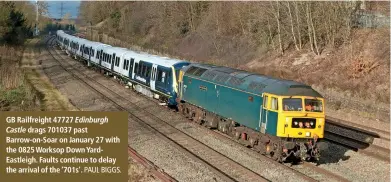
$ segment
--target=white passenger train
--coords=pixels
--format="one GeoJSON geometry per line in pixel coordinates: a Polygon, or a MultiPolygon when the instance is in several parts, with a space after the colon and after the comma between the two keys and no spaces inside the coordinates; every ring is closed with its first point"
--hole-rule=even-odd
{"type": "Polygon", "coordinates": [[[91,41],[67,34],[63,30],[58,30],[56,34],[56,41],[60,48],[66,51],[66,53],[76,59],[82,60],[86,65],[100,69],[103,72],[116,76],[131,86],[137,91],[145,95],[159,99],[165,102],[169,105],[177,105],[176,100],[178,92],[177,81],[178,75],[181,68],[190,64],[190,62],[181,60],[167,58],[149,54],[137,52],[124,48],[116,47],[98,42],[91,41]]]}

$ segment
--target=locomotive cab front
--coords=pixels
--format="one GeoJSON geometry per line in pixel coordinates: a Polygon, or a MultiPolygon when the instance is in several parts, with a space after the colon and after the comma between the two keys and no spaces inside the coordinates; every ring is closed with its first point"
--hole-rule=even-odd
{"type": "Polygon", "coordinates": [[[314,158],[318,158],[320,154],[320,147],[326,147],[324,146],[319,146],[320,139],[324,138],[325,115],[324,108],[324,98],[319,98],[307,96],[281,96],[265,93],[263,96],[263,106],[261,112],[261,124],[260,122],[261,132],[272,134],[273,133],[284,141],[284,152],[287,158],[291,155],[305,159],[314,158]]]}
{"type": "Polygon", "coordinates": [[[324,98],[304,97],[306,96],[300,97],[280,97],[281,107],[282,105],[279,120],[279,125],[277,133],[278,137],[297,138],[323,138],[324,136],[325,113],[324,112],[324,98]]]}

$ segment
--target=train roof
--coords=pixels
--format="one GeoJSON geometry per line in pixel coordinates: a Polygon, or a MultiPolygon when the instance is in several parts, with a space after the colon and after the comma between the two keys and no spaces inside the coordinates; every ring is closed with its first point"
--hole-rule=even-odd
{"type": "Polygon", "coordinates": [[[184,63],[188,63],[187,61],[181,60],[173,59],[166,57],[162,57],[154,55],[151,55],[151,57],[154,57],[157,62],[157,63],[154,64],[162,65],[168,67],[175,66],[177,64],[184,63]]]}
{"type": "Polygon", "coordinates": [[[139,59],[139,60],[150,63],[166,67],[169,67],[174,66],[179,63],[183,63],[187,61],[177,60],[171,59],[166,57],[162,57],[155,55],[150,54],[143,52],[138,52],[130,50],[127,50],[127,53],[125,53],[124,57],[128,59],[133,58],[139,59]]]}
{"type": "Polygon", "coordinates": [[[297,82],[289,80],[280,79],[264,75],[249,72],[232,68],[218,66],[206,64],[193,63],[188,66],[182,69],[185,71],[185,75],[189,75],[193,77],[198,77],[204,80],[238,89],[248,92],[256,94],[261,94],[264,92],[278,95],[287,96],[297,96],[295,95],[318,97],[323,98],[323,96],[309,86],[302,83],[297,82]]]}
{"type": "Polygon", "coordinates": [[[121,54],[122,55],[126,53],[128,49],[119,47],[105,47],[104,50],[105,53],[111,54],[115,53],[117,56],[121,54]]]}
{"type": "Polygon", "coordinates": [[[90,41],[91,40],[83,39],[86,40],[85,43],[85,44],[89,46],[93,46],[94,48],[100,46],[106,46],[104,45],[109,46],[111,45],[109,45],[98,42],[90,41]]]}

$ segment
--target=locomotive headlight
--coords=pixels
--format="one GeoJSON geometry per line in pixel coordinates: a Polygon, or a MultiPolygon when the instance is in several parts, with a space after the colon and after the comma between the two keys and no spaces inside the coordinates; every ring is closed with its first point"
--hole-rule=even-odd
{"type": "Polygon", "coordinates": [[[306,136],[309,137],[311,136],[311,132],[306,132],[306,136]]]}

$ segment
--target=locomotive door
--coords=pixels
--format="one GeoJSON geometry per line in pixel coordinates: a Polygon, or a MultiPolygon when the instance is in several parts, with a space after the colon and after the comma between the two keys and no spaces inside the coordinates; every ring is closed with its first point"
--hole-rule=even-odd
{"type": "Polygon", "coordinates": [[[209,106],[212,108],[210,108],[212,112],[217,112],[218,110],[218,108],[220,100],[219,98],[220,94],[220,86],[216,85],[214,85],[214,91],[212,88],[211,91],[207,92],[207,95],[206,102],[211,105],[209,106]]]}
{"type": "Polygon", "coordinates": [[[265,95],[263,95],[263,103],[260,108],[260,116],[259,125],[261,133],[266,133],[268,114],[267,106],[268,104],[269,96],[265,95]]]}
{"type": "Polygon", "coordinates": [[[151,90],[155,91],[156,89],[155,90],[155,85],[157,73],[157,65],[155,64],[153,64],[152,69],[150,83],[151,90]]]}

